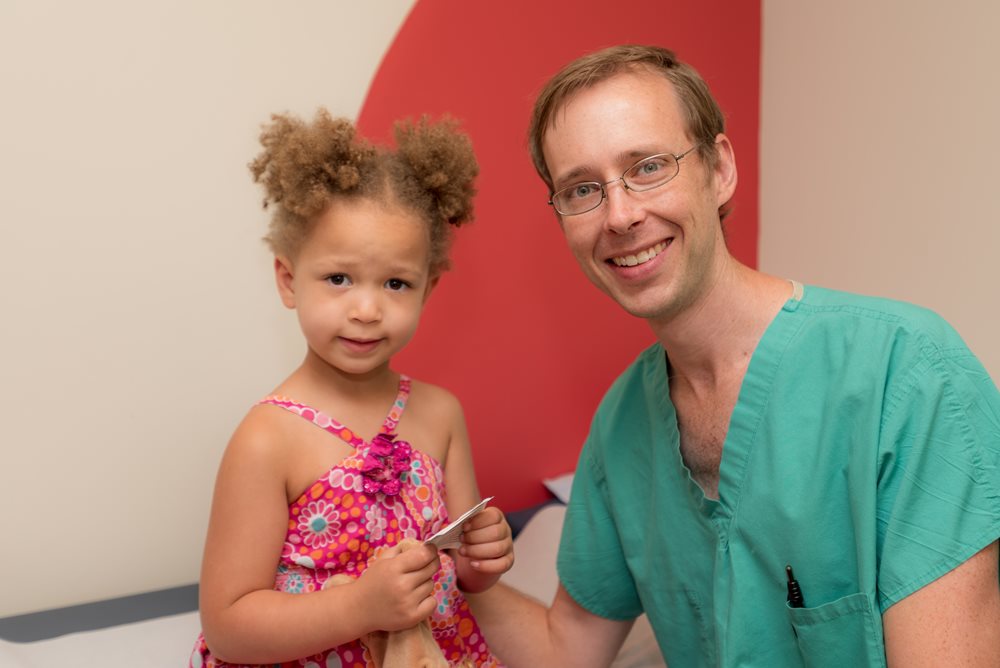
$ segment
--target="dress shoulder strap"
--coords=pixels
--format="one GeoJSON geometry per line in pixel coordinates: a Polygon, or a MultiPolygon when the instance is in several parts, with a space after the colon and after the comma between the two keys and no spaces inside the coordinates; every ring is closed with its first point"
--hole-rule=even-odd
{"type": "Polygon", "coordinates": [[[394,433],[396,427],[402,416],[411,389],[412,381],[408,376],[401,374],[400,377],[398,393],[382,426],[382,433],[390,434],[394,433]]]}
{"type": "Polygon", "coordinates": [[[365,444],[363,439],[346,426],[322,412],[307,405],[296,402],[283,396],[271,395],[256,403],[261,404],[269,404],[281,407],[309,421],[330,433],[342,439],[356,448],[360,447],[365,444]]]}
{"type": "MultiPolygon", "coordinates": [[[[277,395],[271,395],[259,401],[258,404],[269,404],[281,407],[313,423],[357,448],[364,446],[365,440],[345,425],[319,410],[285,397],[277,395]]],[[[405,408],[411,387],[411,378],[401,374],[397,395],[381,428],[380,433],[393,434],[405,408]]]]}

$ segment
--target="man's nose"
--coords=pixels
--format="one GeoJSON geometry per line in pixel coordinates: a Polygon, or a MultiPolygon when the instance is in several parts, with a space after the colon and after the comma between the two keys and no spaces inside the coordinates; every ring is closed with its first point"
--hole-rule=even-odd
{"type": "Polygon", "coordinates": [[[642,208],[632,192],[630,192],[623,179],[620,177],[604,186],[606,199],[606,221],[605,226],[608,230],[618,234],[625,234],[642,219],[642,208]]]}

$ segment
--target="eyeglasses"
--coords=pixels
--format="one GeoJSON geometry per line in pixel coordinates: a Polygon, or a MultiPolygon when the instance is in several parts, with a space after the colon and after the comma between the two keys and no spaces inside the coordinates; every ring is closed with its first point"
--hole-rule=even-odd
{"type": "Polygon", "coordinates": [[[548,203],[562,216],[571,216],[586,213],[597,208],[607,197],[606,186],[620,180],[626,190],[637,192],[648,191],[663,185],[675,178],[679,172],[679,161],[696,148],[696,144],[679,155],[668,153],[658,154],[642,159],[629,168],[619,177],[605,183],[595,182],[580,182],[561,189],[552,194],[548,203]]]}

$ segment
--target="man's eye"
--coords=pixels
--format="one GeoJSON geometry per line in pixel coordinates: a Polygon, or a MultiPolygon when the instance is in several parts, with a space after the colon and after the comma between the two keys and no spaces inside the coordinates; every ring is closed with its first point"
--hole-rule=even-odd
{"type": "Polygon", "coordinates": [[[671,173],[669,159],[656,157],[644,160],[630,169],[626,175],[626,179],[636,184],[642,185],[655,183],[664,178],[669,177],[671,173]]]}
{"type": "Polygon", "coordinates": [[[640,172],[644,174],[652,174],[657,172],[663,168],[663,164],[659,161],[652,160],[640,165],[640,172]]]}
{"type": "Polygon", "coordinates": [[[595,183],[582,183],[568,189],[566,195],[571,199],[584,199],[592,196],[597,192],[599,192],[599,186],[595,183]]]}

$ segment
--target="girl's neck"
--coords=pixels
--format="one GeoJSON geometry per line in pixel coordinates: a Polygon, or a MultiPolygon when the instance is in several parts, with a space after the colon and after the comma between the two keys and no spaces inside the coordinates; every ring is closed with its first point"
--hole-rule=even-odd
{"type": "Polygon", "coordinates": [[[309,350],[303,362],[281,385],[280,392],[288,395],[295,399],[307,402],[328,403],[357,402],[362,403],[388,396],[395,396],[399,383],[399,374],[392,370],[387,363],[364,374],[349,374],[327,363],[309,350]]]}

